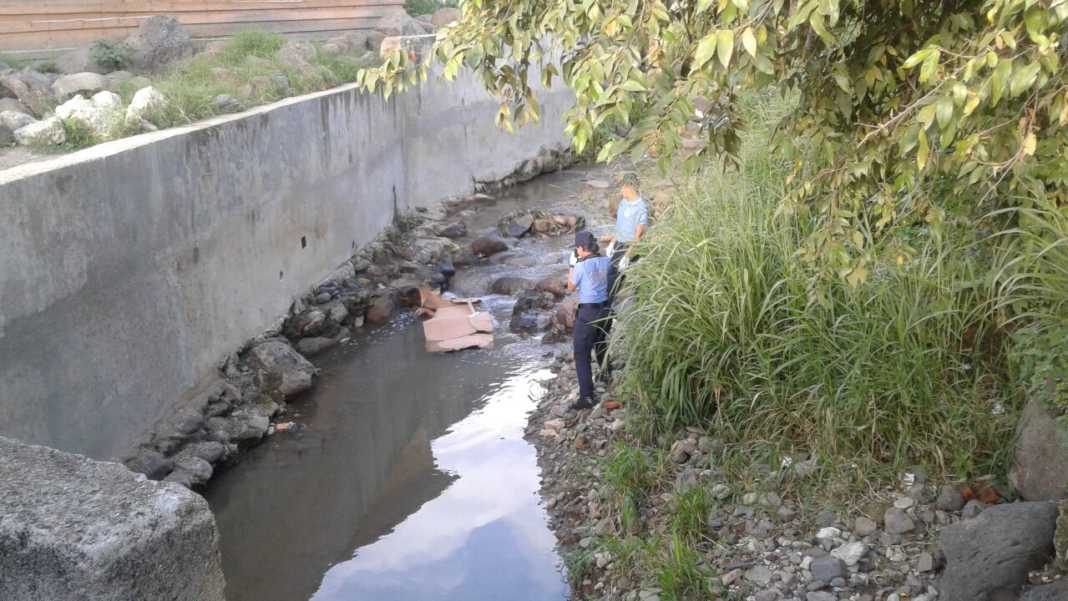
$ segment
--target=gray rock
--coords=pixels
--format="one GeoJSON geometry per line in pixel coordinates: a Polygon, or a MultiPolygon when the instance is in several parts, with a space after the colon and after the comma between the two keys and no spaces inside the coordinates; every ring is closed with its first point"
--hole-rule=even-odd
{"type": "Polygon", "coordinates": [[[175,461],[175,470],[164,480],[166,481],[179,483],[189,488],[200,486],[208,482],[213,474],[213,469],[210,463],[203,459],[189,454],[180,454],[175,461]]]}
{"type": "Polygon", "coordinates": [[[947,563],[938,587],[946,601],[959,601],[985,599],[996,590],[1016,591],[1025,583],[1030,570],[1039,569],[1053,556],[1054,547],[1053,542],[1057,511],[1054,503],[1022,502],[990,507],[974,519],[961,521],[942,530],[940,539],[947,563]]]}
{"type": "Polygon", "coordinates": [[[941,487],[936,503],[936,507],[940,510],[945,511],[959,511],[965,506],[965,500],[963,495],[961,486],[956,484],[946,484],[941,487]]]}
{"type": "Polygon", "coordinates": [[[240,443],[260,440],[266,432],[270,424],[269,418],[265,415],[245,410],[243,410],[234,414],[228,422],[227,427],[230,440],[240,443]]]}
{"type": "Polygon", "coordinates": [[[470,248],[476,255],[480,255],[486,257],[508,250],[508,245],[502,240],[490,237],[484,237],[476,240],[471,243],[470,248]]]}
{"type": "Polygon", "coordinates": [[[0,113],[11,111],[10,112],[23,114],[28,116],[32,116],[30,110],[15,98],[0,98],[0,113]]]}
{"type": "Polygon", "coordinates": [[[151,481],[115,463],[100,462],[38,446],[30,446],[0,437],[0,541],[0,599],[7,601],[47,600],[52,601],[125,601],[133,599],[167,599],[173,601],[224,601],[224,581],[218,549],[218,535],[212,513],[203,498],[176,485],[151,481]]]}
{"type": "Polygon", "coordinates": [[[90,47],[80,47],[61,54],[55,60],[55,66],[60,73],[67,74],[71,74],[85,72],[92,72],[102,74],[108,71],[91,59],[90,47]]]}
{"type": "Polygon", "coordinates": [[[809,567],[811,573],[814,580],[825,583],[830,583],[833,579],[845,577],[848,573],[846,565],[840,558],[829,556],[820,557],[813,559],[809,567]]]}
{"type": "Polygon", "coordinates": [[[814,591],[806,593],[806,601],[837,601],[837,596],[833,593],[825,591],[814,591]]]}
{"type": "Polygon", "coordinates": [[[183,467],[181,459],[185,457],[196,457],[213,465],[223,459],[226,453],[226,448],[224,444],[214,441],[207,441],[192,444],[183,448],[176,458],[176,464],[183,467]]]}
{"type": "Polygon", "coordinates": [[[428,33],[429,29],[424,25],[404,12],[398,11],[380,19],[376,27],[376,31],[388,37],[393,36],[409,36],[422,35],[428,33]]]}
{"type": "Polygon", "coordinates": [[[863,537],[868,536],[876,532],[878,528],[876,522],[864,516],[860,516],[855,519],[853,532],[858,536],[863,537]]]}
{"type": "Polygon", "coordinates": [[[757,565],[746,571],[745,576],[746,580],[761,586],[767,585],[771,580],[773,575],[772,571],[767,567],[762,565],[757,565]]]}
{"type": "Polygon", "coordinates": [[[1033,587],[1024,592],[1018,601],[1063,601],[1068,599],[1068,578],[1063,578],[1053,583],[1033,587]]]}
{"type": "Polygon", "coordinates": [[[462,221],[457,221],[445,224],[436,229],[437,235],[448,238],[460,238],[467,235],[467,229],[466,224],[462,221]]]}
{"type": "Polygon", "coordinates": [[[932,554],[927,552],[922,552],[917,559],[917,566],[916,568],[918,572],[932,572],[935,568],[935,560],[932,554]]]}
{"type": "Polygon", "coordinates": [[[508,276],[497,279],[490,285],[490,292],[501,295],[512,296],[535,288],[535,282],[525,278],[508,276]]]}
{"type": "Polygon", "coordinates": [[[963,519],[972,519],[980,515],[987,506],[980,501],[974,499],[967,502],[961,510],[961,515],[963,519]]]}
{"type": "Polygon", "coordinates": [[[848,566],[855,566],[864,556],[868,552],[868,547],[863,542],[855,541],[843,545],[831,552],[831,555],[840,559],[848,566]]]}
{"type": "Polygon", "coordinates": [[[336,338],[322,337],[303,338],[297,343],[296,348],[298,352],[306,357],[310,357],[315,356],[337,345],[340,341],[336,338]]]}
{"type": "Polygon", "coordinates": [[[20,72],[10,72],[0,75],[0,85],[17,98],[20,103],[30,109],[35,115],[40,116],[46,114],[51,108],[53,104],[53,99],[50,80],[43,75],[31,70],[24,70],[20,72]]]}
{"type": "Polygon", "coordinates": [[[91,95],[96,92],[105,89],[107,84],[105,78],[101,75],[97,73],[87,72],[83,72],[61,76],[51,86],[54,97],[60,100],[65,100],[77,94],[84,93],[91,95]]]}
{"type": "Polygon", "coordinates": [[[528,213],[507,218],[499,224],[498,229],[501,235],[516,238],[521,238],[529,233],[534,223],[534,216],[528,213]]]}
{"type": "Polygon", "coordinates": [[[379,325],[387,323],[392,317],[396,309],[396,303],[393,294],[380,294],[371,299],[365,317],[367,323],[375,325],[379,325]]]}
{"type": "Polygon", "coordinates": [[[113,90],[117,89],[122,85],[132,81],[134,79],[134,75],[128,71],[120,70],[105,74],[106,88],[113,90]]]}
{"type": "Polygon", "coordinates": [[[226,94],[220,94],[213,99],[212,103],[216,110],[222,113],[233,113],[243,111],[243,104],[233,96],[226,94]]]}
{"type": "Polygon", "coordinates": [[[904,534],[915,530],[915,524],[911,517],[904,511],[895,507],[888,508],[884,515],[884,526],[887,533],[898,535],[904,534]]]}
{"type": "Polygon", "coordinates": [[[783,597],[778,590],[772,589],[762,591],[758,592],[753,595],[753,601],[777,601],[783,597]]]}
{"type": "Polygon", "coordinates": [[[131,48],[131,64],[136,70],[147,71],[156,71],[174,61],[189,57],[194,53],[194,47],[190,35],[173,16],[154,16],[144,21],[135,33],[127,38],[125,43],[131,48]]]}
{"type": "Polygon", "coordinates": [[[828,509],[824,509],[817,514],[815,520],[816,525],[821,528],[833,526],[837,520],[837,516],[835,512],[828,509]]]}
{"type": "Polygon", "coordinates": [[[436,10],[431,17],[431,23],[435,28],[439,28],[461,19],[462,15],[460,9],[452,7],[446,7],[436,10]]]}
{"type": "Polygon", "coordinates": [[[1068,430],[1055,419],[1041,401],[1032,399],[1025,408],[1017,428],[1017,439],[1014,464],[1009,474],[1010,481],[1024,499],[1032,501],[1064,499],[1068,494],[1068,430]]]}
{"type": "Polygon", "coordinates": [[[286,398],[311,388],[318,370],[286,342],[278,339],[273,339],[261,343],[251,348],[248,355],[250,365],[260,373],[264,391],[278,391],[286,398]]]}
{"type": "Polygon", "coordinates": [[[160,480],[167,476],[173,469],[174,465],[173,460],[165,457],[153,448],[139,448],[131,458],[127,459],[124,463],[129,470],[145,475],[148,479],[156,480],[160,480]]]}

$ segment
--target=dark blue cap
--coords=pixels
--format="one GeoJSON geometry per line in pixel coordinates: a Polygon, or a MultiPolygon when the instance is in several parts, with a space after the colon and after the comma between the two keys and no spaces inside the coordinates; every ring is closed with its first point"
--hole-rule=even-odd
{"type": "Polygon", "coordinates": [[[575,238],[575,246],[585,248],[583,249],[592,250],[596,245],[596,239],[590,231],[586,230],[576,231],[575,238]]]}

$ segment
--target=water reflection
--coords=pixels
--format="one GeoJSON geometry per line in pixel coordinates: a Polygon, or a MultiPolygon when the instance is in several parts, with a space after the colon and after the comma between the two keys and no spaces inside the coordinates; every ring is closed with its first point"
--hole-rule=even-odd
{"type": "Polygon", "coordinates": [[[535,494],[539,474],[533,450],[522,438],[527,411],[534,406],[530,394],[541,387],[533,382],[546,374],[525,369],[511,376],[501,387],[483,399],[485,406],[454,426],[449,433],[431,444],[438,469],[458,476],[448,489],[375,543],[358,550],[352,559],[329,569],[314,600],[323,601],[358,599],[422,600],[519,599],[563,599],[567,593],[555,564],[554,538],[545,525],[545,516],[535,494]]]}

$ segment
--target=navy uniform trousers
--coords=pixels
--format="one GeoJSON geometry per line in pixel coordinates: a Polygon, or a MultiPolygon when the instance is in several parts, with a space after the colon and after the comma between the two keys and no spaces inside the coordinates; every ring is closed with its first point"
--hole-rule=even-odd
{"type": "Polygon", "coordinates": [[[610,312],[606,302],[601,304],[579,304],[574,326],[574,338],[573,343],[576,372],[580,390],[580,398],[594,399],[594,387],[592,374],[591,355],[596,355],[596,360],[604,369],[607,347],[605,325],[605,320],[610,312]]]}

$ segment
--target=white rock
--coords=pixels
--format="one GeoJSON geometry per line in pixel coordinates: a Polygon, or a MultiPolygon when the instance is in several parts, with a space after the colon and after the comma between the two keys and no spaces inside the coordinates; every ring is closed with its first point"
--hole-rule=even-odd
{"type": "Polygon", "coordinates": [[[838,528],[832,527],[824,527],[819,530],[816,535],[816,538],[821,540],[837,538],[841,536],[841,532],[838,528]]]}
{"type": "Polygon", "coordinates": [[[153,111],[158,109],[166,104],[166,99],[162,93],[152,86],[148,86],[137,91],[131,101],[126,111],[126,122],[139,123],[143,120],[148,120],[146,117],[153,111]]]}
{"type": "Polygon", "coordinates": [[[62,119],[56,116],[32,123],[14,131],[14,136],[18,144],[25,146],[36,145],[56,145],[63,144],[66,140],[66,135],[62,119]]]}
{"type": "Polygon", "coordinates": [[[843,561],[848,566],[855,566],[868,550],[867,546],[862,542],[856,542],[848,543],[832,551],[831,555],[843,561]]]}
{"type": "Polygon", "coordinates": [[[94,106],[103,109],[107,109],[114,110],[120,108],[122,104],[122,99],[118,94],[105,90],[93,95],[91,100],[94,106]]]}
{"type": "Polygon", "coordinates": [[[95,95],[91,101],[78,94],[55,109],[55,115],[65,120],[70,119],[78,120],[89,126],[96,135],[107,136],[118,122],[121,102],[118,96],[109,92],[102,92],[95,95]]]}
{"type": "Polygon", "coordinates": [[[904,510],[912,507],[915,503],[914,499],[906,496],[902,496],[895,500],[894,505],[896,508],[904,510]]]}

